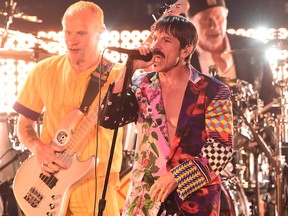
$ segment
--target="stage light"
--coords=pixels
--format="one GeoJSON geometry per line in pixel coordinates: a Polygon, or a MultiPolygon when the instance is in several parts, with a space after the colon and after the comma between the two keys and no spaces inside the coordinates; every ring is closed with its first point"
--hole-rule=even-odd
{"type": "Polygon", "coordinates": [[[267,43],[268,41],[268,37],[267,39],[268,33],[268,29],[262,27],[257,29],[256,29],[254,37],[259,40],[263,42],[263,43],[267,43]]]}
{"type": "MultiPolygon", "coordinates": [[[[2,96],[0,100],[0,112],[13,112],[12,108],[12,104],[16,99],[16,97],[21,88],[29,72],[36,62],[41,60],[43,58],[57,54],[62,54],[66,53],[66,46],[64,40],[64,36],[62,31],[56,32],[52,31],[48,32],[41,31],[34,35],[9,30],[9,36],[4,48],[10,50],[9,56],[5,56],[6,54],[0,53],[0,85],[2,96]],[[37,50],[38,47],[47,53],[44,56],[37,59],[33,58],[33,56],[37,50]]],[[[129,49],[133,49],[145,41],[151,33],[149,30],[139,31],[138,30],[130,31],[125,30],[121,32],[117,31],[107,31],[101,34],[101,38],[99,44],[100,52],[103,53],[104,49],[109,46],[116,47],[121,47],[129,49]]],[[[255,38],[265,42],[276,39],[287,40],[288,38],[288,30],[284,28],[275,29],[270,27],[269,29],[263,28],[254,29],[227,29],[228,33],[235,34],[247,37],[255,38]]],[[[282,49],[276,53],[276,49],[267,51],[267,57],[270,63],[275,78],[280,77],[287,79],[287,48],[282,49]],[[281,68],[281,72],[274,72],[279,70],[279,59],[282,59],[281,68]]],[[[109,51],[105,50],[104,55],[108,60],[122,64],[126,62],[127,58],[127,54],[123,54],[113,51],[109,51]]],[[[0,28],[0,33],[5,31],[0,28]]]]}
{"type": "MultiPolygon", "coordinates": [[[[277,87],[277,85],[287,85],[288,79],[288,50],[283,50],[280,48],[276,46],[271,48],[266,51],[266,56],[270,64],[270,66],[273,76],[274,83],[277,87]]],[[[288,86],[286,86],[285,89],[286,91],[288,87],[288,86]]]]}

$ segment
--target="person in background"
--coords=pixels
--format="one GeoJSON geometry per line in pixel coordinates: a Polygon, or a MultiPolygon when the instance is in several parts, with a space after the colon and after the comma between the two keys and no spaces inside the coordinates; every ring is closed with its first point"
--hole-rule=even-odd
{"type": "Polygon", "coordinates": [[[207,75],[214,76],[228,85],[233,87],[237,94],[238,92],[246,89],[248,93],[250,89],[246,88],[247,84],[251,84],[253,88],[252,93],[259,94],[259,98],[267,105],[274,100],[278,95],[273,84],[273,76],[267,59],[265,56],[265,47],[263,43],[255,39],[229,34],[227,32],[227,18],[229,10],[226,6],[225,0],[216,0],[212,1],[208,0],[188,0],[190,7],[187,14],[188,19],[195,25],[199,35],[199,42],[195,54],[192,56],[191,63],[196,69],[207,75]],[[243,82],[236,83],[237,80],[243,82]]]}
{"type": "MultiPolygon", "coordinates": [[[[191,59],[191,64],[203,73],[210,76],[214,76],[225,83],[232,89],[235,102],[234,107],[242,109],[251,109],[243,113],[251,125],[255,126],[255,130],[263,137],[267,145],[275,151],[276,138],[275,127],[265,123],[265,114],[272,115],[274,119],[280,113],[279,104],[277,105],[279,94],[277,87],[273,85],[273,75],[267,58],[264,53],[269,46],[264,44],[260,41],[250,38],[227,33],[227,19],[229,11],[224,0],[189,0],[189,9],[187,13],[187,17],[195,26],[199,35],[199,42],[195,53],[191,59]],[[250,118],[249,114],[258,104],[261,108],[254,111],[261,113],[258,118],[250,118]],[[263,105],[254,99],[262,100],[263,105]],[[252,84],[252,89],[248,86],[252,84]]],[[[242,142],[240,137],[238,144],[238,139],[235,139],[234,146],[236,150],[244,147],[245,151],[251,151],[250,144],[246,142],[242,142]]],[[[250,141],[255,146],[251,146],[255,152],[256,146],[262,152],[261,145],[250,141]]],[[[234,115],[234,120],[241,116],[238,109],[236,109],[234,115]]],[[[283,154],[288,162],[288,152],[283,148],[283,154]]],[[[287,172],[287,165],[284,167],[284,177],[287,172]]],[[[247,124],[244,124],[239,126],[247,129],[247,124]]],[[[236,155],[235,163],[239,162],[236,155]]],[[[235,132],[235,138],[238,137],[235,132]]],[[[236,123],[234,128],[237,129],[236,123]]],[[[259,177],[255,174],[255,178],[259,177]]],[[[250,116],[255,116],[254,113],[250,116]]]]}
{"type": "Polygon", "coordinates": [[[111,85],[103,102],[99,119],[101,125],[110,129],[136,121],[138,133],[133,166],[131,174],[131,181],[122,215],[145,215],[149,216],[164,215],[219,215],[220,209],[221,179],[219,173],[232,158],[233,123],[232,114],[232,104],[230,98],[230,90],[225,84],[196,70],[189,62],[190,55],[194,52],[197,45],[198,37],[196,29],[189,20],[181,16],[165,16],[157,22],[153,33],[151,46],[144,44],[138,49],[141,54],[146,55],[152,51],[154,57],[148,62],[131,58],[132,69],[127,71],[127,84],[123,89],[124,74],[111,85]],[[131,77],[136,69],[151,68],[152,65],[153,70],[149,72],[136,73],[131,77]],[[123,101],[121,95],[125,95],[125,99],[122,112],[121,101],[123,101]]]}
{"type": "MultiPolygon", "coordinates": [[[[24,85],[18,96],[13,108],[20,114],[17,127],[20,141],[37,157],[37,166],[41,167],[41,173],[49,176],[64,169],[74,169],[56,156],[55,152],[63,152],[65,148],[55,144],[53,139],[60,125],[64,123],[73,129],[74,133],[82,129],[77,127],[77,123],[72,125],[68,120],[79,121],[79,125],[86,119],[91,117],[90,113],[98,109],[99,103],[103,98],[110,83],[117,77],[121,67],[102,58],[98,44],[101,35],[105,30],[103,10],[93,2],[85,1],[78,1],[70,6],[65,12],[62,21],[63,30],[67,49],[67,54],[50,57],[39,62],[30,72],[24,85]],[[92,87],[94,91],[98,91],[96,96],[87,113],[81,106],[86,89],[92,75],[100,81],[92,87]],[[43,111],[43,124],[40,137],[38,137],[34,129],[35,123],[43,111]]],[[[72,190],[67,209],[67,215],[84,216],[95,215],[95,206],[101,198],[113,134],[113,131],[97,125],[97,113],[91,120],[89,125],[84,129],[85,137],[70,150],[79,154],[79,160],[86,160],[92,156],[98,157],[98,163],[96,168],[72,190]]],[[[116,193],[122,159],[122,134],[120,129],[117,139],[106,196],[107,202],[103,215],[111,216],[119,215],[116,193]]],[[[24,185],[27,179],[23,179],[24,185]]]]}

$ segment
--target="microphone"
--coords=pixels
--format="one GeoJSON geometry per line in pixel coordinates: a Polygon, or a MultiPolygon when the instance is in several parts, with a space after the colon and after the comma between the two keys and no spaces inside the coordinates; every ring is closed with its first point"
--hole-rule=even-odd
{"type": "Polygon", "coordinates": [[[213,65],[209,66],[209,67],[208,71],[210,75],[214,77],[218,76],[218,69],[216,65],[213,65]]]}
{"type": "Polygon", "coordinates": [[[128,58],[129,57],[135,60],[135,59],[142,60],[146,62],[147,62],[151,61],[153,56],[152,52],[151,52],[146,55],[141,55],[139,51],[138,50],[128,49],[117,47],[107,47],[107,49],[114,51],[116,51],[120,53],[123,53],[128,54],[128,58]]]}

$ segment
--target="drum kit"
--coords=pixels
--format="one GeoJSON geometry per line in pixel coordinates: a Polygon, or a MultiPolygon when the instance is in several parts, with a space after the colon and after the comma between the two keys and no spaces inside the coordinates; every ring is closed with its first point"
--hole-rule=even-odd
{"type": "MultiPolygon", "coordinates": [[[[258,93],[253,91],[251,84],[241,80],[236,79],[218,78],[223,82],[229,86],[232,96],[234,128],[234,156],[232,162],[226,168],[223,173],[223,185],[230,185],[229,190],[231,190],[231,185],[238,187],[237,191],[238,195],[237,201],[241,200],[242,206],[236,206],[237,210],[242,209],[246,209],[248,200],[249,206],[249,215],[275,215],[277,216],[288,215],[288,197],[287,172],[286,174],[288,157],[287,153],[288,147],[288,79],[286,66],[279,64],[276,72],[272,71],[274,75],[274,79],[273,84],[279,92],[279,97],[263,107],[263,101],[258,97],[258,93]],[[276,107],[278,111],[269,113],[270,109],[276,107]]],[[[231,202],[235,204],[236,200],[231,197],[231,202]]],[[[240,215],[247,215],[242,212],[240,215]]],[[[287,57],[284,62],[287,63],[287,57]]]]}

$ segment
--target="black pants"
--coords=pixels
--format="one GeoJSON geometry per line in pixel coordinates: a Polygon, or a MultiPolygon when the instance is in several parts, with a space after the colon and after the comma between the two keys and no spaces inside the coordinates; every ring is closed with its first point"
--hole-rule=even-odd
{"type": "Polygon", "coordinates": [[[184,215],[180,209],[178,207],[176,200],[174,198],[172,192],[162,204],[161,203],[160,209],[157,215],[158,216],[159,216],[165,211],[166,211],[165,216],[184,216],[184,215]]]}

